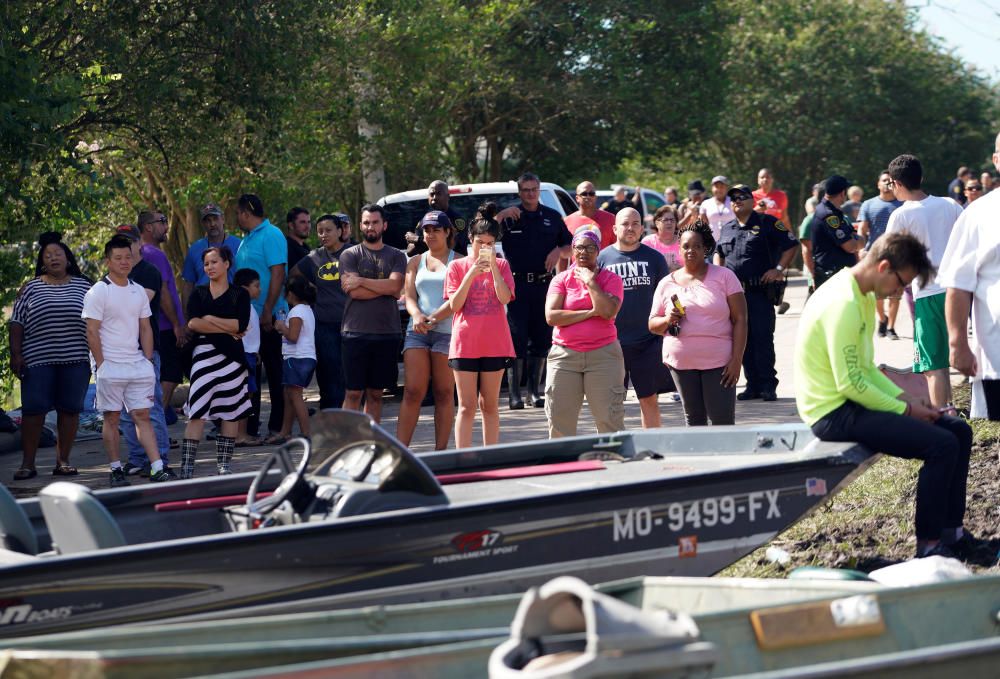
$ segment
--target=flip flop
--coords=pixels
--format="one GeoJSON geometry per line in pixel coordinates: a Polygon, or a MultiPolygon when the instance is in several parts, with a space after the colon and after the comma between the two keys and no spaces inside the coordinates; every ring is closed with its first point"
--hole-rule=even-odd
{"type": "Polygon", "coordinates": [[[281,445],[287,442],[290,437],[278,434],[274,434],[261,441],[265,445],[281,445]]]}
{"type": "Polygon", "coordinates": [[[53,468],[52,473],[55,476],[74,476],[79,474],[78,469],[68,464],[58,464],[53,468]]]}
{"type": "Polygon", "coordinates": [[[264,445],[264,441],[258,438],[250,438],[243,440],[237,440],[234,444],[234,448],[241,448],[258,447],[264,445]]]}
{"type": "Polygon", "coordinates": [[[15,472],[13,476],[13,480],[18,481],[26,480],[31,479],[37,477],[37,469],[28,469],[22,467],[15,472]]]}

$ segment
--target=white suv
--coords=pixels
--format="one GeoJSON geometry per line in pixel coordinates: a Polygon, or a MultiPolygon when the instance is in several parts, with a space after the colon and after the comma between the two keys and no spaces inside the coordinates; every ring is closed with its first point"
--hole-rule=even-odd
{"type": "MultiPolygon", "coordinates": [[[[388,224],[383,240],[387,244],[406,251],[405,233],[413,231],[428,209],[427,188],[387,195],[376,202],[385,208],[388,224]]],[[[449,207],[471,223],[479,206],[488,201],[495,202],[502,209],[520,202],[516,181],[469,184],[462,184],[449,187],[449,207]]],[[[573,197],[559,185],[541,181],[540,192],[540,202],[565,216],[578,209],[573,197]]]]}

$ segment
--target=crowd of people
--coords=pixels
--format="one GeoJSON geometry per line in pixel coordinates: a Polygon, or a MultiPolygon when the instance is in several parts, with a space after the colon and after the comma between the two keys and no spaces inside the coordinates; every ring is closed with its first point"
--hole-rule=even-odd
{"type": "Polygon", "coordinates": [[[918,492],[917,529],[919,554],[959,551],[972,539],[961,529],[971,433],[952,409],[949,365],[976,379],[972,412],[1000,420],[997,234],[988,224],[1000,211],[989,172],[977,179],[964,167],[945,198],[925,194],[920,160],[902,154],[877,175],[874,198],[836,174],[817,184],[798,230],[789,225],[788,201],[768,167],[759,170],[756,190],[717,174],[706,191],[700,180],[691,182],[684,201],[668,186],[666,203],[651,216],[655,232],[645,236],[641,211],[622,194],[599,209],[592,181],[576,186],[577,211],[566,216],[540,202],[540,180],[529,172],[517,178],[519,204],[503,209],[486,202],[468,225],[448,205],[448,184],[438,179],[428,188],[428,210],[410,234],[407,253],[383,243],[387,214],[377,203],[361,207],[357,244],[345,213],[322,214],[315,223],[319,247],[308,249],[313,223],[309,211],[295,207],[286,216],[286,233],[270,222],[257,195],[241,195],[232,214],[243,238],[225,233],[225,210],[210,202],[199,211],[205,237],[191,244],[181,272],[181,293],[162,247],[168,220],[157,210],[139,212],[135,225],[118,226],[104,247],[106,276],[89,282],[58,233],[41,236],[35,275],[19,292],[10,322],[12,371],[22,380],[24,457],[15,479],[32,478],[42,418],[52,408],[58,412],[59,445],[55,475],[77,474],[68,457],[92,372],[113,487],[138,474],[156,482],[192,477],[206,422],[215,422],[216,472],[227,475],[236,446],[284,443],[297,430],[311,434],[303,391],[316,377],[322,409],[344,407],[381,419],[383,394],[398,385],[398,356],[402,349],[404,382],[396,436],[410,443],[428,392],[433,396],[435,448],[471,446],[476,411],[481,415],[483,445],[499,442],[501,385],[506,378],[508,408],[544,407],[550,438],[575,435],[585,399],[599,433],[623,430],[626,388],[635,389],[643,427],[660,427],[659,394],[677,392],[688,425],[734,425],[736,401],[777,399],[774,341],[776,313],[783,313],[787,272],[800,249],[811,296],[802,315],[795,358],[799,412],[819,438],[859,440],[887,453],[925,459],[918,492]],[[904,290],[913,291],[915,371],[927,377],[928,401],[907,395],[873,367],[872,336],[896,339],[895,324],[904,290]],[[172,393],[186,376],[189,382],[179,473],[169,467],[172,393]],[[265,433],[261,431],[260,397],[265,375],[271,407],[265,433]],[[129,449],[121,462],[119,427],[129,449]],[[400,327],[399,299],[410,319],[400,327]],[[747,387],[735,393],[741,370],[747,387]],[[976,341],[969,343],[970,315],[976,341]]]}

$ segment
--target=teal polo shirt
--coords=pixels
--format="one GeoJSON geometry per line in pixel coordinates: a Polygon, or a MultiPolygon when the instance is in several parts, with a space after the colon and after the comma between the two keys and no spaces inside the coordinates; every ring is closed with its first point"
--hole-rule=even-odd
{"type": "MultiPolygon", "coordinates": [[[[235,263],[236,270],[247,268],[255,270],[260,275],[261,295],[251,303],[259,315],[263,315],[263,308],[267,295],[271,278],[270,267],[280,264],[283,265],[287,277],[287,245],[284,234],[266,219],[254,229],[245,235],[236,254],[235,263]]],[[[288,307],[282,290],[275,304],[273,311],[287,311],[288,307]]]]}

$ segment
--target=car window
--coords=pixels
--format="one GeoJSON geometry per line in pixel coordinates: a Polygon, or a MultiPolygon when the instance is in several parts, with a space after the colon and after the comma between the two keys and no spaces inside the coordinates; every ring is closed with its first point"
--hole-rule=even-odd
{"type": "MultiPolygon", "coordinates": [[[[405,250],[407,245],[405,238],[406,233],[415,229],[420,220],[428,210],[428,204],[426,198],[388,203],[384,205],[389,225],[383,239],[386,244],[405,250]]],[[[454,194],[450,196],[449,207],[471,224],[480,205],[489,201],[497,203],[499,209],[517,204],[520,200],[515,190],[507,193],[481,194],[454,194]]],[[[547,192],[543,192],[543,202],[549,204],[544,197],[547,192]]],[[[555,201],[554,196],[549,199],[555,201]]]]}
{"type": "Polygon", "coordinates": [[[643,194],[647,211],[653,213],[665,204],[665,200],[656,193],[651,191],[644,191],[643,194]]]}
{"type": "Polygon", "coordinates": [[[579,207],[573,198],[567,191],[555,190],[556,195],[561,205],[562,211],[566,216],[575,212],[579,209],[579,207]]]}

